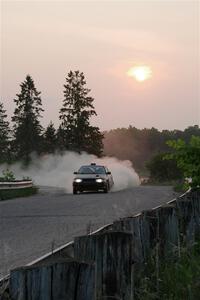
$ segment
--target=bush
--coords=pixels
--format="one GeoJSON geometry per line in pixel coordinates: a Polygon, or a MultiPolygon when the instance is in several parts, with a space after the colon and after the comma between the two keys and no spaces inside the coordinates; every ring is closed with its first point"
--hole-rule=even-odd
{"type": "Polygon", "coordinates": [[[184,141],[180,139],[176,141],[172,140],[168,141],[168,145],[174,150],[171,154],[166,155],[166,159],[173,160],[177,161],[177,166],[181,169],[184,175],[184,179],[185,177],[191,180],[187,182],[192,188],[196,188],[200,187],[200,137],[194,136],[192,136],[188,144],[184,141]]]}
{"type": "Polygon", "coordinates": [[[10,182],[11,181],[15,181],[15,177],[13,172],[11,170],[7,169],[5,170],[3,170],[2,175],[3,173],[3,177],[0,177],[0,181],[2,182],[6,182],[6,181],[10,182]]]}
{"type": "Polygon", "coordinates": [[[150,181],[153,182],[167,182],[179,180],[183,178],[183,174],[179,168],[178,169],[177,164],[175,160],[166,160],[165,158],[166,154],[162,153],[160,153],[152,158],[146,165],[146,166],[150,173],[150,181]]]}
{"type": "Polygon", "coordinates": [[[199,299],[200,285],[200,241],[194,244],[192,248],[181,248],[181,254],[179,258],[173,257],[166,258],[161,260],[159,266],[159,272],[156,268],[156,257],[152,258],[150,262],[148,263],[144,272],[144,276],[141,276],[140,287],[138,291],[138,299],[143,300],[157,299],[170,300],[178,300],[183,299],[194,300],[199,299]]]}

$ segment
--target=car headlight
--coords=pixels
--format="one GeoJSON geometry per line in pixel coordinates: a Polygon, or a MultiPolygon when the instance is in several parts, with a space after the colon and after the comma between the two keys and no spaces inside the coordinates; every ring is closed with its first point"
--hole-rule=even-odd
{"type": "Polygon", "coordinates": [[[76,178],[78,179],[73,180],[78,183],[82,182],[82,179],[76,178]]]}
{"type": "Polygon", "coordinates": [[[103,179],[99,178],[97,179],[96,180],[97,183],[102,183],[103,181],[103,179]]]}

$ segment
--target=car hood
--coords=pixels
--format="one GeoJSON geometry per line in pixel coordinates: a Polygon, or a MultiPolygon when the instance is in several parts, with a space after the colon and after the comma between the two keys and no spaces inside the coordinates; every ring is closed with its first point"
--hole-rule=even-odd
{"type": "Polygon", "coordinates": [[[83,179],[89,179],[100,178],[104,178],[102,179],[106,178],[106,174],[77,174],[74,179],[78,178],[83,179]]]}

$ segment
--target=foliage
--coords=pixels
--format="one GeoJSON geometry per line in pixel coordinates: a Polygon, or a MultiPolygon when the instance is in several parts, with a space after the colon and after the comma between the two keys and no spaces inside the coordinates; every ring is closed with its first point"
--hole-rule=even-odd
{"type": "Polygon", "coordinates": [[[100,132],[98,127],[94,127],[90,125],[90,118],[96,115],[93,104],[94,99],[88,95],[90,91],[86,86],[85,78],[83,73],[78,71],[74,72],[70,71],[66,79],[66,83],[64,86],[64,95],[63,106],[60,111],[60,115],[61,125],[60,130],[63,135],[64,132],[64,136],[61,135],[65,144],[65,149],[66,149],[78,152],[85,151],[98,155],[100,155],[102,151],[103,146],[102,141],[103,136],[100,132]]]}
{"type": "Polygon", "coordinates": [[[129,159],[132,163],[137,172],[146,174],[146,163],[152,159],[156,155],[160,153],[170,152],[170,147],[166,143],[167,141],[172,139],[176,140],[180,138],[185,141],[188,142],[192,135],[199,136],[200,138],[200,129],[198,125],[194,125],[196,126],[191,126],[182,131],[180,130],[165,130],[159,131],[155,128],[148,129],[146,128],[142,129],[138,129],[130,125],[128,128],[120,128],[104,132],[104,154],[110,156],[114,156],[120,159],[129,159]]]}
{"type": "Polygon", "coordinates": [[[3,173],[3,179],[2,177],[3,181],[14,181],[15,179],[14,173],[10,170],[8,169],[4,170],[3,169],[2,175],[3,173]]]}
{"type": "Polygon", "coordinates": [[[183,171],[184,177],[187,178],[191,179],[191,183],[189,180],[189,185],[192,187],[200,187],[200,137],[196,136],[192,136],[189,142],[187,143],[179,138],[177,141],[172,140],[167,142],[169,143],[168,144],[174,151],[166,156],[167,159],[175,159],[179,168],[183,171]]]}
{"type": "Polygon", "coordinates": [[[183,180],[184,181],[176,182],[174,183],[173,186],[175,192],[180,193],[185,193],[188,189],[188,184],[183,180]]]}
{"type": "Polygon", "coordinates": [[[151,181],[160,182],[164,182],[178,180],[180,181],[183,177],[183,175],[182,171],[178,168],[175,160],[174,159],[170,160],[163,159],[165,158],[165,154],[159,154],[157,155],[156,155],[148,162],[146,166],[150,173],[150,179],[151,181]]]}
{"type": "Polygon", "coordinates": [[[43,151],[46,153],[54,153],[56,150],[57,146],[57,142],[56,129],[55,130],[54,125],[51,121],[50,123],[46,129],[43,136],[43,151]]]}
{"type": "Polygon", "coordinates": [[[40,96],[41,93],[36,90],[34,82],[30,75],[27,75],[25,81],[21,85],[21,91],[14,100],[16,106],[12,120],[14,124],[14,137],[13,146],[16,157],[16,159],[21,160],[26,164],[30,163],[31,158],[30,156],[32,152],[41,153],[41,145],[42,139],[41,134],[43,130],[39,120],[41,117],[42,108],[42,104],[40,96]]]}
{"type": "Polygon", "coordinates": [[[57,150],[62,153],[63,152],[67,149],[68,149],[68,143],[66,138],[65,129],[64,130],[63,126],[60,125],[57,131],[57,145],[58,149],[57,150]]]}
{"type": "Polygon", "coordinates": [[[8,163],[9,159],[10,147],[9,148],[10,132],[9,123],[7,120],[6,110],[4,110],[3,105],[4,104],[0,102],[0,163],[7,161],[8,163]]]}
{"type": "Polygon", "coordinates": [[[159,278],[157,278],[157,271],[155,267],[155,258],[150,261],[146,266],[144,271],[145,276],[141,276],[140,287],[138,291],[138,299],[142,300],[153,299],[173,300],[186,299],[190,300],[194,300],[198,299],[199,295],[200,287],[200,242],[194,244],[192,248],[182,248],[180,258],[176,258],[168,257],[170,258],[161,259],[159,267],[159,278]]]}
{"type": "Polygon", "coordinates": [[[3,200],[13,199],[19,197],[27,197],[36,194],[38,192],[38,188],[34,186],[32,187],[30,187],[22,189],[3,190],[0,190],[0,201],[3,200]]]}
{"type": "Polygon", "coordinates": [[[2,171],[2,175],[4,176],[0,177],[0,182],[4,182],[15,181],[15,177],[13,172],[11,170],[7,169],[6,169],[2,171]]]}
{"type": "Polygon", "coordinates": [[[33,179],[31,177],[27,176],[23,176],[23,179],[21,180],[26,181],[31,181],[33,179]]]}

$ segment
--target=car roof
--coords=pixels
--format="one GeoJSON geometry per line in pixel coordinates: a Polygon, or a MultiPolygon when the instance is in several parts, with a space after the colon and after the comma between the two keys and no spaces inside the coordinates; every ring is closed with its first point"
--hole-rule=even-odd
{"type": "Polygon", "coordinates": [[[89,165],[83,165],[80,167],[101,167],[105,168],[105,166],[101,165],[95,165],[97,164],[93,165],[95,164],[91,164],[89,165]]]}

